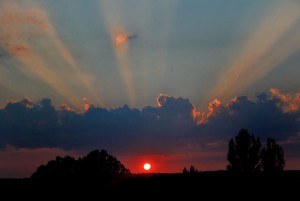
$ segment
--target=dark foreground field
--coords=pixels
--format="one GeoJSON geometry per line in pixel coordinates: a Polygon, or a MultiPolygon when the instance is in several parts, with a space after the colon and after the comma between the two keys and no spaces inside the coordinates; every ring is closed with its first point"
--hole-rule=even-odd
{"type": "Polygon", "coordinates": [[[233,200],[261,200],[262,198],[271,199],[298,200],[300,195],[300,171],[286,171],[280,174],[274,175],[259,175],[255,174],[249,175],[236,175],[221,171],[219,172],[203,172],[196,174],[135,174],[128,177],[112,181],[104,184],[96,180],[51,180],[43,181],[27,179],[0,179],[0,192],[2,196],[7,196],[11,199],[18,198],[32,198],[42,200],[54,199],[59,200],[63,198],[69,200],[82,198],[85,200],[113,200],[117,198],[130,198],[141,199],[154,198],[159,201],[162,198],[192,198],[196,200],[204,200],[218,198],[229,198],[233,200]]]}

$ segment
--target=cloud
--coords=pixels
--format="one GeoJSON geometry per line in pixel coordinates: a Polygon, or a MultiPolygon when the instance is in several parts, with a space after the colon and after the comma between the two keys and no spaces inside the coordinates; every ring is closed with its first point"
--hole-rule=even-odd
{"type": "Polygon", "coordinates": [[[26,41],[30,41],[32,38],[36,38],[43,37],[49,30],[49,25],[45,22],[46,14],[40,10],[32,8],[22,8],[22,9],[15,4],[10,2],[2,2],[1,5],[0,21],[1,25],[0,30],[0,44],[6,51],[14,56],[19,57],[29,56],[31,53],[31,49],[26,43],[26,41]]]}
{"type": "Polygon", "coordinates": [[[218,111],[221,106],[221,101],[217,99],[212,100],[214,101],[209,102],[208,108],[208,112],[204,112],[202,113],[197,111],[195,107],[193,110],[193,115],[194,119],[197,123],[198,125],[203,124],[207,122],[211,116],[215,115],[217,111],[218,111]]]}
{"type": "Polygon", "coordinates": [[[140,149],[146,151],[152,150],[152,147],[156,146],[158,150],[162,150],[167,141],[177,143],[175,139],[180,136],[184,136],[186,131],[190,131],[197,125],[192,116],[193,105],[187,99],[170,97],[165,101],[161,107],[146,107],[141,110],[129,108],[127,105],[119,108],[109,110],[104,108],[100,108],[84,101],[85,105],[89,105],[84,113],[77,113],[67,105],[62,105],[57,111],[52,105],[50,99],[43,99],[37,103],[33,103],[28,99],[15,102],[10,100],[4,108],[0,110],[0,119],[1,141],[0,147],[10,145],[16,147],[28,147],[32,148],[43,147],[58,147],[66,149],[80,147],[108,147],[112,146],[118,149],[135,150],[140,149]]]}
{"type": "Polygon", "coordinates": [[[300,107],[300,93],[292,94],[294,95],[285,94],[281,93],[278,89],[274,88],[270,89],[270,91],[272,96],[279,99],[281,101],[278,103],[281,108],[282,108],[284,112],[294,112],[299,111],[300,107]]]}
{"type": "MultiPolygon", "coordinates": [[[[211,101],[206,112],[198,112],[195,107],[188,99],[178,98],[163,94],[156,99],[157,107],[148,106],[141,109],[131,108],[127,105],[113,109],[108,109],[95,106],[89,107],[83,112],[77,112],[65,104],[58,109],[53,107],[50,99],[42,99],[35,104],[27,98],[20,101],[9,100],[4,108],[0,109],[0,147],[4,148],[10,146],[17,148],[57,148],[66,150],[73,149],[89,150],[100,147],[122,156],[147,154],[151,155],[164,154],[175,154],[205,152],[209,149],[222,147],[221,153],[225,151],[226,144],[230,138],[235,136],[241,128],[247,128],[257,136],[260,136],[263,141],[268,137],[272,137],[281,142],[289,142],[284,145],[290,153],[286,153],[294,157],[292,153],[295,147],[293,142],[298,142],[300,130],[300,109],[286,110],[280,106],[286,102],[292,102],[296,96],[289,96],[292,98],[285,98],[286,94],[274,95],[278,90],[272,89],[271,92],[260,94],[252,101],[247,96],[233,98],[228,104],[222,104],[217,100],[211,101]],[[195,111],[199,116],[195,120],[195,111]]],[[[83,103],[89,104],[84,98],[83,103]]]]}
{"type": "Polygon", "coordinates": [[[280,106],[285,102],[269,93],[264,93],[257,96],[255,100],[250,100],[245,96],[232,99],[228,104],[221,106],[217,112],[210,116],[206,123],[198,127],[200,133],[204,135],[203,137],[213,139],[220,139],[218,138],[228,139],[232,137],[233,133],[237,133],[240,128],[248,128],[252,132],[264,139],[268,137],[272,137],[278,140],[286,139],[296,134],[300,128],[299,120],[300,114],[298,110],[287,112],[280,106]],[[217,133],[222,132],[222,135],[217,133]]]}
{"type": "Polygon", "coordinates": [[[70,107],[66,104],[62,104],[60,107],[60,111],[61,110],[72,112],[75,112],[75,110],[70,107]]]}
{"type": "Polygon", "coordinates": [[[86,110],[84,113],[77,113],[67,105],[62,105],[57,111],[52,105],[50,99],[43,99],[37,103],[33,103],[27,98],[18,102],[9,100],[4,108],[0,110],[1,118],[1,130],[7,134],[2,146],[10,144],[14,146],[37,147],[42,146],[59,147],[66,148],[76,146],[87,146],[91,143],[96,145],[105,141],[112,145],[115,143],[120,143],[124,139],[130,143],[130,140],[162,140],[163,145],[164,139],[173,140],[185,140],[191,136],[205,140],[226,139],[236,133],[240,128],[245,127],[250,129],[258,135],[274,135],[282,139],[286,139],[296,133],[299,128],[299,111],[293,110],[288,113],[280,107],[283,101],[269,93],[265,93],[256,97],[256,100],[250,100],[246,97],[239,97],[232,99],[227,105],[222,105],[219,100],[214,100],[209,104],[207,112],[198,112],[202,118],[203,121],[199,123],[194,116],[195,108],[188,99],[178,98],[162,94],[156,99],[158,106],[154,107],[149,106],[145,107],[140,110],[131,108],[126,105],[122,107],[110,110],[97,107],[91,103],[87,103],[87,99],[83,100],[84,106],[86,110]],[[44,133],[42,138],[39,133],[44,133]],[[52,139],[45,139],[48,137],[52,139]]]}
{"type": "Polygon", "coordinates": [[[158,98],[156,98],[156,102],[158,106],[159,107],[160,107],[166,102],[167,98],[171,98],[171,96],[164,94],[160,94],[158,98]]]}
{"type": "Polygon", "coordinates": [[[88,103],[87,101],[89,100],[87,98],[83,98],[82,100],[83,104],[83,107],[84,111],[87,111],[91,108],[96,106],[92,103],[88,103]]]}

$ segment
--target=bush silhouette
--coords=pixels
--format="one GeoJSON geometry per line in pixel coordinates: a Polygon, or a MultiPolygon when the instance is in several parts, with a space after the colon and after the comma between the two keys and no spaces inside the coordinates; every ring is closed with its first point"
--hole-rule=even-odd
{"type": "Polygon", "coordinates": [[[81,159],[81,157],[77,160],[69,156],[64,157],[64,158],[57,156],[55,160],[49,161],[46,165],[42,165],[38,168],[36,172],[32,174],[31,178],[40,179],[64,179],[77,178],[84,179],[82,178],[93,179],[101,179],[104,181],[118,177],[130,174],[130,170],[126,169],[124,165],[114,157],[110,155],[104,150],[94,150],[81,159]]]}

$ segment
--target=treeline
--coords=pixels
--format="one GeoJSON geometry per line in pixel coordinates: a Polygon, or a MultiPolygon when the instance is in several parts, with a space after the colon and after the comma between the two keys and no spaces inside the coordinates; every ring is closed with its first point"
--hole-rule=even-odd
{"type": "MultiPolygon", "coordinates": [[[[238,173],[247,173],[262,172],[266,174],[277,173],[283,171],[285,166],[284,151],[282,147],[276,143],[274,139],[269,137],[267,140],[266,147],[262,147],[262,145],[259,137],[255,137],[254,134],[250,134],[247,129],[242,128],[237,135],[229,140],[228,147],[227,159],[229,163],[227,166],[227,170],[231,172],[238,173]]],[[[185,166],[182,173],[189,173],[191,174],[198,173],[198,171],[192,164],[188,170],[185,166]]]]}
{"type": "MultiPolygon", "coordinates": [[[[49,161],[46,165],[42,165],[32,174],[31,178],[36,179],[65,179],[78,178],[99,179],[102,181],[108,181],[115,178],[119,178],[123,176],[130,175],[130,170],[125,167],[117,158],[109,154],[104,150],[95,150],[86,155],[85,157],[76,159],[70,156],[61,157],[57,156],[55,160],[49,161]]],[[[241,173],[251,173],[255,172],[272,173],[283,171],[285,166],[284,152],[282,147],[276,143],[275,139],[269,138],[267,140],[266,147],[262,147],[259,137],[256,137],[246,129],[241,129],[237,136],[229,140],[228,147],[227,159],[229,163],[227,167],[228,172],[241,173]]],[[[192,164],[188,170],[185,166],[182,173],[186,174],[194,174],[199,172],[192,164]]]]}
{"type": "Polygon", "coordinates": [[[125,166],[113,156],[108,154],[105,150],[95,150],[86,155],[85,157],[76,159],[70,156],[65,156],[64,158],[57,156],[55,160],[49,161],[46,165],[42,165],[38,168],[36,172],[32,174],[31,178],[36,179],[72,179],[76,178],[81,179],[100,179],[103,181],[109,180],[123,176],[130,175],[130,170],[125,168],[125,166]]]}
{"type": "Polygon", "coordinates": [[[285,166],[284,152],[282,147],[276,143],[276,141],[272,138],[268,138],[267,141],[266,147],[262,148],[260,138],[253,135],[249,133],[247,129],[241,129],[238,134],[234,139],[230,139],[229,144],[227,157],[228,163],[227,168],[229,171],[246,173],[255,172],[273,173],[283,171],[285,166]]]}

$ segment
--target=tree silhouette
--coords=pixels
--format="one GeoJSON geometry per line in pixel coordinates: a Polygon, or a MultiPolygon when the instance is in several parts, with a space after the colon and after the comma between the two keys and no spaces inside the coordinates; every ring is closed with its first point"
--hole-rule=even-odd
{"type": "Polygon", "coordinates": [[[230,139],[229,144],[229,148],[227,156],[227,159],[229,163],[227,166],[227,169],[234,172],[247,172],[245,173],[261,171],[265,173],[271,173],[278,172],[283,170],[285,166],[284,152],[282,147],[276,143],[276,141],[272,138],[267,138],[267,147],[262,149],[261,148],[260,138],[255,138],[253,134],[251,136],[247,129],[241,129],[237,136],[236,135],[235,140],[230,139]]]}
{"type": "Polygon", "coordinates": [[[198,171],[192,164],[190,167],[190,171],[188,171],[192,174],[198,173],[198,171]]]}
{"type": "Polygon", "coordinates": [[[282,147],[276,143],[274,139],[270,138],[268,138],[267,141],[267,147],[262,149],[262,154],[263,156],[261,162],[263,172],[270,173],[281,171],[284,169],[285,165],[284,152],[282,147]]]}
{"type": "Polygon", "coordinates": [[[57,156],[55,160],[52,160],[47,163],[47,165],[41,165],[37,170],[32,176],[32,178],[71,178],[75,176],[78,165],[75,159],[69,156],[67,156],[63,158],[59,156],[57,156]]]}
{"type": "Polygon", "coordinates": [[[227,169],[234,172],[241,172],[246,173],[255,172],[260,170],[261,148],[261,143],[259,138],[255,138],[253,134],[251,136],[247,129],[242,128],[239,132],[235,139],[230,139],[229,144],[229,148],[227,156],[227,160],[231,164],[227,165],[227,169]]]}
{"type": "Polygon", "coordinates": [[[129,173],[129,170],[125,168],[123,164],[122,164],[114,157],[108,154],[107,151],[103,150],[102,149],[99,153],[99,150],[95,150],[91,152],[88,155],[82,159],[79,159],[80,168],[79,173],[81,177],[86,177],[90,178],[94,177],[103,178],[111,178],[115,177],[119,175],[124,175],[129,173]]]}
{"type": "Polygon", "coordinates": [[[182,172],[184,174],[190,173],[193,174],[198,173],[198,171],[192,164],[189,169],[189,171],[185,166],[182,172]]]}
{"type": "Polygon", "coordinates": [[[189,172],[185,166],[182,172],[184,174],[190,173],[189,172]]]}
{"type": "Polygon", "coordinates": [[[46,165],[42,165],[38,168],[36,172],[32,174],[31,178],[44,179],[67,179],[74,178],[101,179],[105,181],[118,177],[130,174],[130,170],[126,169],[124,165],[114,157],[110,155],[104,150],[94,150],[81,159],[81,157],[77,160],[69,156],[64,157],[64,158],[57,156],[55,160],[49,161],[46,165]]]}

